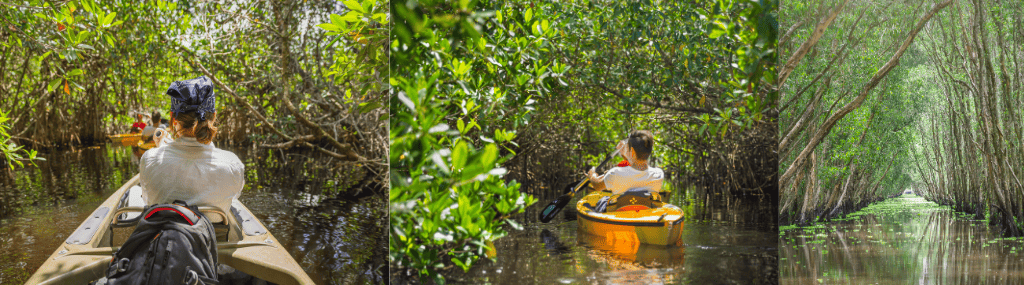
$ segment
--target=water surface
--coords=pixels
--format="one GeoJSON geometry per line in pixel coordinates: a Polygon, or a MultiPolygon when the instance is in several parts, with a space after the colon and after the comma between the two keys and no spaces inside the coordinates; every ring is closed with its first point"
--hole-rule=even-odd
{"type": "Polygon", "coordinates": [[[985,220],[977,220],[911,194],[873,204],[857,212],[847,215],[845,219],[809,227],[783,230],[780,239],[780,281],[785,284],[846,283],[870,284],[1024,284],[1024,238],[1002,238],[998,228],[988,226],[985,220]]]}
{"type": "MultiPolygon", "coordinates": [[[[467,274],[455,269],[449,280],[457,283],[478,284],[482,283],[501,284],[768,284],[776,283],[778,268],[777,228],[774,214],[777,208],[773,201],[752,198],[740,199],[701,194],[692,189],[683,195],[675,192],[669,201],[683,208],[686,215],[682,246],[660,246],[630,243],[609,243],[604,238],[577,231],[575,199],[552,222],[545,224],[537,221],[538,212],[561,192],[535,189],[540,202],[529,207],[525,213],[514,218],[525,227],[520,231],[511,230],[511,235],[495,240],[496,254],[494,261],[485,259],[473,266],[467,274]]],[[[523,183],[526,186],[540,183],[523,183]]]]}

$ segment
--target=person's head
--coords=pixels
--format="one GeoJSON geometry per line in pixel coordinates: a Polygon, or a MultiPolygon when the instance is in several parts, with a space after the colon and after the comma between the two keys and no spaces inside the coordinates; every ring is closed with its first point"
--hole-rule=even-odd
{"type": "Polygon", "coordinates": [[[217,129],[214,125],[216,118],[215,107],[215,97],[212,82],[204,76],[195,79],[173,82],[166,94],[172,98],[171,114],[170,112],[172,133],[180,137],[194,137],[198,142],[206,144],[211,142],[216,137],[217,129]]]}
{"type": "Polygon", "coordinates": [[[154,111],[151,116],[151,121],[154,126],[156,126],[160,124],[161,120],[161,113],[158,111],[154,111]]]}
{"type": "Polygon", "coordinates": [[[648,160],[653,149],[654,143],[653,134],[649,131],[645,130],[633,131],[624,142],[625,144],[623,154],[625,157],[627,153],[640,162],[644,162],[648,160]]]}
{"type": "Polygon", "coordinates": [[[143,115],[141,113],[137,113],[136,116],[136,122],[142,122],[143,120],[143,115]]]}

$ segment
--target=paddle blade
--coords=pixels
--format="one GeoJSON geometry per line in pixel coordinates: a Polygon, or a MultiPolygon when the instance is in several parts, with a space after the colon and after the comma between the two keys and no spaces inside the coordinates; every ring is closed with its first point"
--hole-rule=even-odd
{"type": "Polygon", "coordinates": [[[545,207],[539,214],[539,219],[542,223],[546,223],[553,219],[566,205],[571,200],[571,196],[566,195],[562,195],[545,207]]]}

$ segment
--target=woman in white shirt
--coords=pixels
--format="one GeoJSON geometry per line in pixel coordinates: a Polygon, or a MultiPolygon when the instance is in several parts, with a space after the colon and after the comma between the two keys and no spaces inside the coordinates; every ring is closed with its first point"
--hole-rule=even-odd
{"type": "Polygon", "coordinates": [[[178,200],[197,206],[215,206],[228,214],[233,200],[238,198],[244,185],[244,165],[235,154],[215,147],[212,142],[218,131],[214,125],[216,118],[215,107],[215,96],[211,81],[204,76],[195,79],[173,82],[166,94],[171,97],[171,130],[157,137],[158,146],[146,152],[140,160],[140,167],[142,195],[147,204],[168,203],[178,200]],[[173,140],[167,136],[174,136],[173,140]]]}
{"type": "Polygon", "coordinates": [[[629,166],[612,168],[603,175],[598,177],[593,167],[588,173],[589,179],[595,191],[607,189],[616,194],[621,194],[631,189],[646,189],[652,192],[660,192],[663,184],[664,174],[662,169],[648,166],[647,162],[653,149],[653,134],[649,131],[641,130],[632,132],[627,139],[620,142],[617,147],[621,155],[629,162],[629,166]]]}

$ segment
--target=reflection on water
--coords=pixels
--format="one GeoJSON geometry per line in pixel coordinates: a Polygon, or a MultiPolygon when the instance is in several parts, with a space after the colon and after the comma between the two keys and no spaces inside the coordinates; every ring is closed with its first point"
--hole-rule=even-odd
{"type": "MultiPolygon", "coordinates": [[[[720,196],[699,194],[692,189],[685,195],[674,195],[670,202],[683,208],[687,216],[683,233],[683,246],[656,246],[616,240],[609,241],[604,238],[577,231],[575,200],[568,205],[558,217],[546,224],[537,221],[538,212],[560,193],[543,189],[536,195],[540,201],[514,219],[525,227],[522,231],[511,230],[509,235],[494,241],[497,253],[493,262],[486,259],[480,261],[465,273],[457,269],[446,275],[453,283],[534,284],[671,284],[684,283],[707,284],[770,284],[776,282],[778,269],[777,229],[775,222],[776,203],[769,201],[727,199],[720,196]]],[[[523,183],[535,185],[540,183],[523,183]]]]}
{"type": "MultiPolygon", "coordinates": [[[[357,185],[358,169],[335,171],[315,154],[247,149],[232,149],[246,165],[246,186],[240,199],[260,219],[318,284],[385,283],[387,247],[384,228],[387,222],[387,205],[382,197],[369,195],[357,185]]],[[[131,149],[122,147],[95,147],[86,149],[42,154],[47,160],[38,166],[16,170],[14,185],[5,188],[23,194],[9,202],[17,206],[13,215],[0,219],[0,284],[16,284],[24,282],[89,214],[122,184],[137,173],[137,167],[131,163],[131,149]]]]}
{"type": "Polygon", "coordinates": [[[846,220],[833,222],[811,227],[785,231],[781,237],[781,283],[793,284],[829,283],[932,284],[1024,284],[1024,238],[1001,238],[998,229],[987,226],[984,220],[973,220],[946,207],[941,207],[918,196],[910,194],[877,203],[848,216],[846,220]]]}

